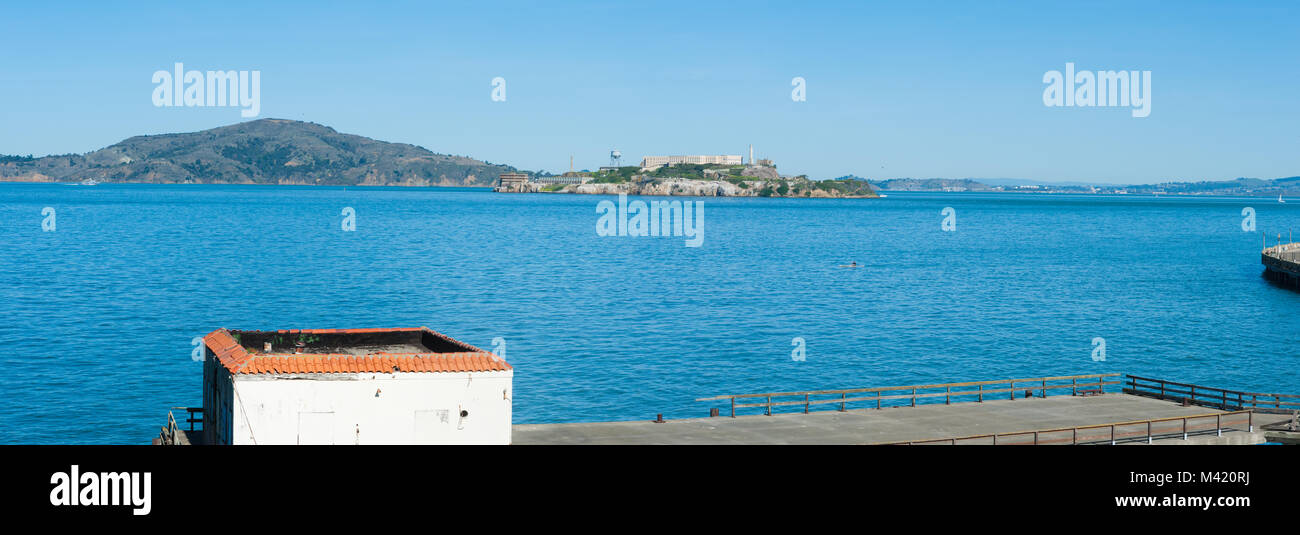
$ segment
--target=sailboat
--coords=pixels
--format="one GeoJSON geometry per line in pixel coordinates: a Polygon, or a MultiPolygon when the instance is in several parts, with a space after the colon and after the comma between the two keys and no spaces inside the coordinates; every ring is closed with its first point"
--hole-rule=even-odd
{"type": "Polygon", "coordinates": [[[1282,196],[1283,195],[1279,194],[1278,203],[1285,203],[1285,201],[1282,196]]]}

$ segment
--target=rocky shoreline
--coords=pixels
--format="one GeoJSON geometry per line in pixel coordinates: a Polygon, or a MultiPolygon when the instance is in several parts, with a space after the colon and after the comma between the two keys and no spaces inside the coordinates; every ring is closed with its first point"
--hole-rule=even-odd
{"type": "Polygon", "coordinates": [[[777,181],[754,180],[735,183],[729,181],[713,180],[704,181],[700,180],[668,179],[652,182],[593,183],[562,185],[550,185],[533,182],[528,182],[508,187],[496,187],[493,191],[507,193],[556,193],[610,195],[671,196],[720,197],[770,197],[793,198],[878,198],[876,193],[864,194],[846,193],[838,190],[813,187],[811,181],[784,183],[777,181]],[[787,191],[783,194],[777,191],[781,185],[787,185],[787,191]]]}

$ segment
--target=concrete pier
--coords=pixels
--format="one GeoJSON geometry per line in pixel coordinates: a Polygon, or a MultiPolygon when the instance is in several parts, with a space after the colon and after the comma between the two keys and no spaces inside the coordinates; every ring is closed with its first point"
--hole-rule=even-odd
{"type": "MultiPolygon", "coordinates": [[[[926,405],[879,409],[832,410],[797,413],[669,420],[661,424],[649,421],[555,424],[522,424],[513,426],[514,445],[545,444],[734,444],[864,444],[932,440],[1000,433],[1011,433],[1229,412],[1127,394],[1105,394],[1092,396],[1068,396],[926,405]]],[[[1192,421],[1192,438],[1199,443],[1263,443],[1262,424],[1285,420],[1287,416],[1255,414],[1255,433],[1248,432],[1245,414],[1222,418],[1226,429],[1221,438],[1213,431],[1214,417],[1192,421]]],[[[1120,441],[1145,443],[1145,438],[1134,437],[1143,427],[1139,424],[1120,429],[1120,441]]],[[[1164,442],[1179,431],[1177,422],[1161,422],[1155,430],[1164,442]]],[[[1106,441],[1107,429],[1084,436],[1092,442],[1106,441]]],[[[1021,435],[999,443],[1032,443],[1032,436],[1021,435]]],[[[993,443],[990,439],[962,443],[993,443]]]]}
{"type": "Polygon", "coordinates": [[[1265,248],[1261,254],[1261,261],[1265,268],[1265,278],[1281,285],[1300,290],[1300,242],[1297,243],[1289,243],[1265,248]]]}

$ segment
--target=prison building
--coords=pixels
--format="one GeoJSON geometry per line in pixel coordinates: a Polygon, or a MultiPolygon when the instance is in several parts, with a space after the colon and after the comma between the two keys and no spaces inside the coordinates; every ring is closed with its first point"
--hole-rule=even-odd
{"type": "Polygon", "coordinates": [[[644,156],[641,166],[643,170],[652,170],[667,166],[686,164],[707,165],[743,165],[743,157],[739,155],[681,155],[677,156],[644,156]]]}

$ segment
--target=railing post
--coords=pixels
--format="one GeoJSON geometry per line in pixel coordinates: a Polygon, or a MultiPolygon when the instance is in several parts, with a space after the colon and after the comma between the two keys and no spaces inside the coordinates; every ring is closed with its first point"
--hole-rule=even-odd
{"type": "Polygon", "coordinates": [[[1116,434],[1115,425],[1112,424],[1110,427],[1111,433],[1111,442],[1110,440],[1111,445],[1115,445],[1116,443],[1116,434]]]}
{"type": "Polygon", "coordinates": [[[805,413],[806,415],[809,411],[810,404],[809,403],[809,394],[805,393],[805,413]]]}
{"type": "Polygon", "coordinates": [[[1077,396],[1077,378],[1072,378],[1072,396],[1077,396]]]}
{"type": "Polygon", "coordinates": [[[1195,385],[1190,385],[1189,391],[1190,401],[1191,399],[1191,404],[1195,405],[1196,403],[1195,385]]]}
{"type": "Polygon", "coordinates": [[[945,405],[949,405],[950,403],[951,387],[949,386],[950,387],[946,387],[945,398],[945,405]]]}
{"type": "Polygon", "coordinates": [[[983,399],[983,393],[982,395],[983,385],[981,384],[979,385],[978,386],[978,393],[979,391],[978,398],[978,402],[982,403],[983,399]]]}
{"type": "Polygon", "coordinates": [[[771,416],[772,414],[772,408],[771,404],[772,402],[772,398],[769,394],[766,399],[766,415],[771,416]]]}
{"type": "Polygon", "coordinates": [[[1221,410],[1227,410],[1226,399],[1226,390],[1221,390],[1221,410]]]}
{"type": "Polygon", "coordinates": [[[996,434],[993,434],[993,445],[998,445],[998,434],[994,433],[996,434]]]}
{"type": "Polygon", "coordinates": [[[1034,431],[1034,445],[1039,445],[1039,433],[1038,431],[1034,431]]]}
{"type": "Polygon", "coordinates": [[[847,393],[842,393],[842,402],[840,407],[840,411],[843,412],[846,410],[846,405],[845,401],[847,393]]]}
{"type": "Polygon", "coordinates": [[[1160,399],[1165,399],[1166,392],[1165,391],[1165,383],[1162,379],[1160,382],[1160,399]]]}
{"type": "Polygon", "coordinates": [[[1152,422],[1148,419],[1147,424],[1148,444],[1153,444],[1152,429],[1152,422]]]}
{"type": "Polygon", "coordinates": [[[1077,434],[1078,429],[1073,427],[1072,432],[1072,445],[1078,445],[1077,434]]]}
{"type": "Polygon", "coordinates": [[[914,407],[916,406],[916,397],[917,389],[913,387],[912,391],[911,402],[911,406],[914,407]]]}
{"type": "Polygon", "coordinates": [[[1042,384],[1042,388],[1041,397],[1045,399],[1047,397],[1046,394],[1047,387],[1046,383],[1046,379],[1043,379],[1042,384]]]}
{"type": "Polygon", "coordinates": [[[1247,413],[1248,415],[1248,432],[1253,432],[1253,411],[1247,413]]]}
{"type": "Polygon", "coordinates": [[[730,399],[731,408],[730,410],[731,414],[731,418],[735,418],[736,417],[735,412],[735,398],[733,395],[730,399]]]}
{"type": "Polygon", "coordinates": [[[878,389],[875,393],[877,398],[877,409],[881,409],[881,393],[878,389]]]}
{"type": "Polygon", "coordinates": [[[1188,418],[1183,416],[1182,421],[1182,425],[1183,429],[1182,430],[1183,440],[1187,440],[1188,438],[1187,428],[1188,424],[1188,418]]]}
{"type": "Polygon", "coordinates": [[[1216,435],[1220,437],[1222,436],[1221,415],[1216,414],[1216,435]]]}
{"type": "Polygon", "coordinates": [[[1012,400],[1016,399],[1014,397],[1015,391],[1014,380],[1010,381],[1009,382],[1009,391],[1010,399],[1012,400]]]}

